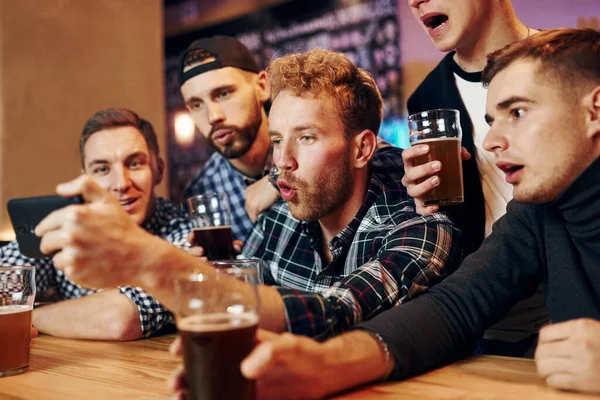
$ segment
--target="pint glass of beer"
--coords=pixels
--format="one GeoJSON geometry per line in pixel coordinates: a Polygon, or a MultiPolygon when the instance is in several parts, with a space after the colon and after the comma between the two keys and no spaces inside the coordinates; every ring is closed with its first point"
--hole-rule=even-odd
{"type": "Polygon", "coordinates": [[[442,206],[462,203],[464,199],[461,151],[461,144],[462,132],[459,111],[452,109],[435,109],[414,114],[408,117],[410,141],[411,146],[420,145],[428,145],[430,149],[429,153],[415,158],[415,165],[419,165],[434,161],[441,161],[442,168],[437,174],[440,180],[439,185],[422,196],[423,205],[427,206],[436,204],[442,206]]]}
{"type": "Polygon", "coordinates": [[[259,320],[259,303],[257,291],[257,262],[252,268],[228,267],[222,264],[211,273],[194,273],[176,278],[176,288],[177,304],[176,315],[177,325],[182,342],[185,372],[188,384],[188,400],[211,400],[228,399],[251,400],[255,398],[255,383],[243,377],[240,370],[241,361],[251,352],[255,344],[255,335],[259,320]]]}
{"type": "Polygon", "coordinates": [[[187,199],[188,208],[193,216],[198,222],[199,228],[194,229],[194,238],[197,245],[203,247],[205,256],[210,260],[225,259],[230,259],[233,255],[233,241],[231,229],[230,212],[228,198],[226,193],[210,193],[203,195],[197,195],[187,199]]]}
{"type": "Polygon", "coordinates": [[[0,267],[0,377],[4,377],[18,374],[27,371],[29,365],[31,336],[32,313],[36,291],[35,284],[35,267],[0,267]]]}

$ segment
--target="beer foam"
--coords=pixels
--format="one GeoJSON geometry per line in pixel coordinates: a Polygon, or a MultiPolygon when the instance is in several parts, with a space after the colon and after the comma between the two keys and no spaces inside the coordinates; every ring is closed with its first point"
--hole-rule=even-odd
{"type": "Polygon", "coordinates": [[[0,315],[5,315],[23,312],[32,310],[33,308],[32,306],[24,305],[10,305],[8,306],[0,306],[0,315]]]}
{"type": "Polygon", "coordinates": [[[442,137],[438,138],[432,138],[420,139],[411,143],[414,145],[418,145],[429,142],[444,141],[461,141],[461,139],[454,137],[442,137]]]}
{"type": "Polygon", "coordinates": [[[211,332],[237,329],[254,326],[258,324],[259,317],[254,313],[241,313],[237,314],[229,313],[217,313],[219,314],[195,315],[177,319],[177,326],[179,330],[191,332],[211,332]]]}
{"type": "Polygon", "coordinates": [[[201,231],[210,230],[218,230],[227,229],[231,229],[231,226],[227,225],[222,225],[224,226],[211,226],[195,228],[192,230],[203,230],[201,231]]]}

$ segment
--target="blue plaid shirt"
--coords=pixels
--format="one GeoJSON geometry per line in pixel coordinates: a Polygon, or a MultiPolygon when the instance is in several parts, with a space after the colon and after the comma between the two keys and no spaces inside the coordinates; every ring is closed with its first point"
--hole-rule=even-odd
{"type": "Polygon", "coordinates": [[[318,222],[303,223],[293,218],[286,203],[281,201],[260,217],[243,249],[244,256],[263,259],[263,281],[276,287],[284,300],[287,329],[292,332],[323,339],[346,330],[353,325],[370,318],[385,310],[412,299],[440,281],[457,267],[460,261],[459,232],[444,214],[421,216],[416,214],[414,202],[401,183],[403,168],[400,149],[388,147],[376,151],[371,167],[371,178],[367,194],[360,209],[349,225],[327,244],[334,260],[326,265],[320,255],[321,232],[318,222]]]}
{"type": "Polygon", "coordinates": [[[184,191],[184,199],[191,196],[204,194],[212,192],[216,193],[227,192],[231,214],[231,226],[233,238],[235,240],[245,241],[252,229],[253,224],[248,215],[245,208],[245,204],[246,188],[253,183],[269,172],[273,165],[271,154],[267,156],[267,161],[262,175],[258,177],[248,177],[243,174],[232,166],[230,162],[217,152],[215,152],[206,163],[204,167],[192,181],[184,191]]]}
{"type": "MultiPolygon", "coordinates": [[[[17,241],[13,241],[0,249],[0,265],[7,266],[15,266],[30,265],[36,267],[36,290],[38,294],[47,294],[54,293],[59,300],[78,298],[95,293],[97,290],[84,288],[68,280],[62,271],[55,268],[51,258],[37,259],[25,257],[20,253],[17,241]]],[[[189,246],[187,242],[187,236],[196,226],[195,221],[176,204],[161,198],[157,198],[156,208],[151,218],[142,227],[150,233],[163,238],[176,246],[185,247],[189,246]]],[[[159,303],[139,287],[124,286],[119,288],[120,292],[134,302],[138,308],[143,336],[147,337],[157,333],[168,326],[174,323],[173,315],[159,303]]]]}

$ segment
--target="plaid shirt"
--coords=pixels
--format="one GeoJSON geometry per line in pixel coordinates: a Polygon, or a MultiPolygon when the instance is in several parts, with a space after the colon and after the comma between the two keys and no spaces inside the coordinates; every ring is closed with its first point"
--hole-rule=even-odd
{"type": "Polygon", "coordinates": [[[413,201],[400,181],[403,171],[400,149],[389,147],[376,152],[372,165],[370,182],[367,195],[360,209],[350,224],[327,244],[334,260],[325,266],[320,254],[320,228],[318,222],[304,223],[294,219],[290,214],[287,204],[281,201],[260,217],[244,247],[243,256],[263,258],[263,277],[265,284],[274,285],[284,300],[287,328],[291,332],[323,339],[346,330],[352,326],[381,312],[411,299],[440,281],[457,267],[460,260],[459,232],[445,215],[439,213],[427,216],[416,215],[413,201]]]}
{"type": "MultiPolygon", "coordinates": [[[[62,271],[55,269],[51,258],[39,259],[25,257],[20,253],[17,242],[14,241],[0,249],[0,265],[9,266],[31,265],[36,267],[36,289],[39,294],[55,292],[60,300],[84,297],[98,291],[94,289],[86,289],[68,280],[62,271]]],[[[187,246],[187,236],[195,226],[195,222],[174,203],[161,198],[157,198],[156,208],[151,219],[144,224],[143,228],[150,233],[161,237],[177,246],[187,246]]],[[[147,337],[153,335],[174,322],[173,315],[148,294],[138,287],[119,287],[120,292],[134,302],[139,310],[140,320],[143,336],[147,337]]]]}
{"type": "Polygon", "coordinates": [[[246,188],[268,173],[273,166],[272,158],[271,154],[267,155],[267,162],[264,168],[262,176],[256,177],[248,177],[243,174],[232,166],[230,162],[219,153],[215,152],[206,163],[204,167],[192,181],[184,191],[184,198],[212,192],[218,193],[223,192],[227,193],[228,197],[231,214],[231,224],[233,239],[244,242],[252,230],[253,224],[248,215],[245,208],[245,204],[246,188]]]}

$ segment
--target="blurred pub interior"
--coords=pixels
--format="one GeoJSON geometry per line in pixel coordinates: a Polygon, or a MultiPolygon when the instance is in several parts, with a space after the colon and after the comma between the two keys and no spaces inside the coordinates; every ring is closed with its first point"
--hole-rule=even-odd
{"type": "MultiPolygon", "coordinates": [[[[412,15],[407,0],[102,0],[91,1],[69,0],[0,0],[0,201],[3,205],[0,214],[0,240],[12,240],[14,234],[4,206],[10,198],[54,193],[56,184],[74,178],[80,171],[78,140],[83,123],[94,112],[104,107],[115,106],[131,108],[153,123],[159,136],[162,154],[168,161],[168,177],[158,189],[159,195],[178,200],[184,185],[201,167],[212,151],[187,118],[176,80],[177,55],[192,41],[203,36],[222,34],[236,36],[251,49],[262,66],[266,66],[269,60],[293,51],[302,51],[317,46],[343,52],[374,75],[385,99],[385,120],[380,135],[397,146],[408,146],[405,104],[407,97],[444,55],[435,49],[412,15]]],[[[600,29],[600,0],[512,0],[517,14],[527,25],[540,29],[555,27],[590,27],[600,29]]]]}

